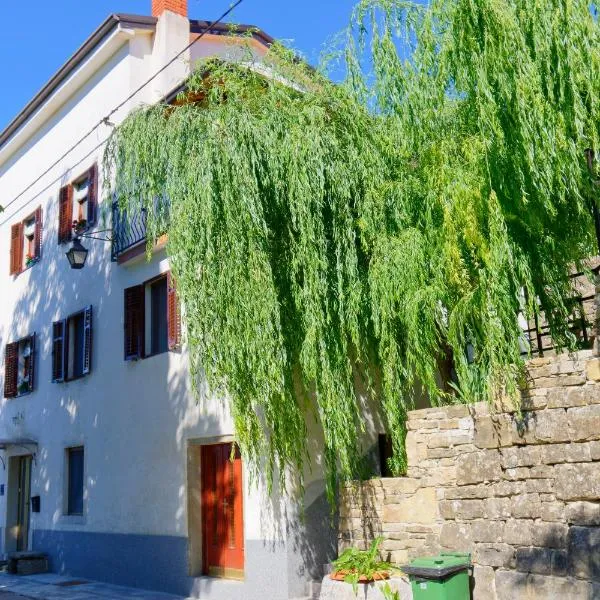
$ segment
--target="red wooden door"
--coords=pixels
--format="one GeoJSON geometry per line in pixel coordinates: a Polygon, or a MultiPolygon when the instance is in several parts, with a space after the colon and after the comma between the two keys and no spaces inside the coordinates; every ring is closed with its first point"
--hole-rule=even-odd
{"type": "Polygon", "coordinates": [[[231,460],[232,444],[202,445],[201,465],[203,550],[203,570],[206,575],[233,578],[243,578],[244,560],[243,508],[242,491],[242,468],[240,452],[235,446],[234,460],[231,460]]]}

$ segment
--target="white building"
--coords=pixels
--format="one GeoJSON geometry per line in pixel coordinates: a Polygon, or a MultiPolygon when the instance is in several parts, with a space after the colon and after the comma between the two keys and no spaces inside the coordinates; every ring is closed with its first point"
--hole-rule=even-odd
{"type": "MultiPolygon", "coordinates": [[[[150,262],[145,261],[143,223],[139,218],[131,229],[114,231],[114,245],[93,239],[82,240],[90,252],[84,269],[72,271],[65,255],[70,246],[72,220],[91,234],[101,228],[102,151],[112,125],[101,120],[192,41],[208,24],[188,19],[185,0],[153,0],[153,16],[110,15],[0,135],[0,245],[6,266],[0,269],[0,343],[4,351],[0,416],[0,538],[4,555],[21,549],[47,552],[52,571],[213,600],[289,599],[307,596],[307,581],[321,577],[321,567],[335,553],[335,538],[318,465],[307,485],[303,520],[293,501],[268,495],[263,484],[249,486],[244,478],[243,460],[227,461],[233,432],[226,406],[217,399],[198,406],[190,392],[186,352],[178,340],[177,313],[169,287],[169,264],[163,249],[158,248],[150,262]],[[93,133],[69,150],[87,132],[100,123],[93,133]]],[[[233,42],[225,26],[216,26],[109,118],[116,125],[135,107],[165,98],[184,81],[195,60],[206,55],[239,56],[241,41],[233,42]]],[[[243,41],[260,57],[272,40],[258,29],[243,41]]]]}

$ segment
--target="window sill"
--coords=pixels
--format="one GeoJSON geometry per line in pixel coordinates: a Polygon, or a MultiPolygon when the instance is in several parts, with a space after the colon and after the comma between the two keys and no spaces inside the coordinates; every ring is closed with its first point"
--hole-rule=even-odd
{"type": "Polygon", "coordinates": [[[72,514],[62,514],[60,520],[63,524],[74,525],[87,525],[87,519],[85,515],[81,514],[82,515],[72,514]]]}

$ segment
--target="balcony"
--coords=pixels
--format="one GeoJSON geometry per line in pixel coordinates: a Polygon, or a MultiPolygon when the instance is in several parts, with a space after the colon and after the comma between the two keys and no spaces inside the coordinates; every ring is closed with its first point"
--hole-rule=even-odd
{"type": "MultiPolygon", "coordinates": [[[[133,213],[121,209],[116,201],[112,204],[112,221],[113,227],[111,257],[112,261],[121,263],[141,254],[145,251],[147,224],[147,214],[145,208],[133,213]]],[[[165,218],[165,233],[169,210],[168,201],[161,199],[155,201],[157,211],[165,218]]],[[[166,241],[166,234],[157,241],[157,247],[162,247],[166,241]]]]}

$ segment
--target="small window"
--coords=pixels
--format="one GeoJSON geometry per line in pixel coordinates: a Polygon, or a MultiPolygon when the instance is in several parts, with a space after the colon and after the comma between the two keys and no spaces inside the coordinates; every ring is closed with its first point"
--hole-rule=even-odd
{"type": "Polygon", "coordinates": [[[84,447],[67,448],[67,515],[83,515],[84,493],[84,447]]]}
{"type": "Polygon", "coordinates": [[[7,398],[12,398],[27,394],[33,391],[34,387],[34,379],[35,333],[14,343],[7,344],[5,351],[5,377],[4,396],[7,398]]]}
{"type": "Polygon", "coordinates": [[[17,275],[37,263],[41,257],[41,247],[42,213],[41,208],[38,208],[35,212],[22,221],[13,225],[11,229],[10,272],[11,275],[17,275]]]}
{"type": "Polygon", "coordinates": [[[124,348],[124,355],[126,361],[157,355],[179,347],[181,334],[180,311],[173,279],[170,272],[136,286],[124,290],[124,323],[125,327],[124,348]]]}
{"type": "Polygon", "coordinates": [[[97,207],[97,166],[93,165],[90,169],[60,190],[59,197],[59,211],[58,244],[71,241],[74,231],[75,234],[82,233],[90,229],[96,223],[97,207]]]}
{"type": "Polygon", "coordinates": [[[74,314],[65,319],[53,323],[52,370],[52,382],[58,382],[68,381],[82,377],[90,373],[91,367],[92,321],[92,307],[88,306],[84,310],[74,314]]]}

